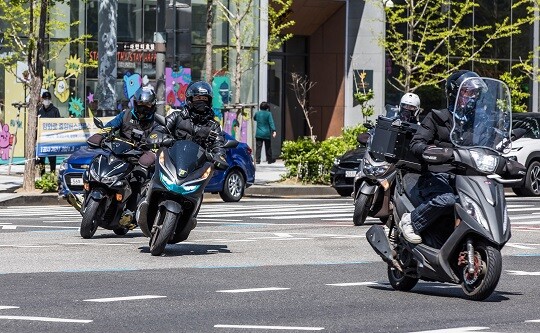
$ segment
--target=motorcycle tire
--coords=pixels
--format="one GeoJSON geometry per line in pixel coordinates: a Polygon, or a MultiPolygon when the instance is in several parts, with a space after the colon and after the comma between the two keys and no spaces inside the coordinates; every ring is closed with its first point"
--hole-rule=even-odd
{"type": "Polygon", "coordinates": [[[393,267],[388,267],[388,278],[391,285],[395,290],[402,291],[410,291],[418,283],[419,279],[406,276],[401,272],[397,269],[393,267]]]}
{"type": "MultiPolygon", "coordinates": [[[[161,255],[164,251],[166,245],[173,234],[175,230],[176,226],[176,221],[177,217],[173,212],[166,211],[161,221],[156,221],[156,224],[152,230],[152,236],[150,240],[150,251],[151,255],[156,256],[161,255]]],[[[163,214],[159,214],[160,217],[163,214]]]]}
{"type": "Polygon", "coordinates": [[[243,176],[241,172],[237,170],[232,170],[226,177],[224,183],[223,190],[219,194],[224,202],[238,202],[243,197],[245,186],[245,181],[243,176]]]}
{"type": "Polygon", "coordinates": [[[478,244],[475,248],[475,252],[479,253],[483,262],[485,263],[485,272],[481,277],[476,278],[474,282],[467,282],[465,276],[467,267],[463,268],[462,277],[463,282],[461,284],[462,289],[468,300],[481,301],[487,298],[492,294],[496,287],[500,278],[502,270],[502,257],[500,251],[491,246],[483,244],[478,244]]]}
{"type": "Polygon", "coordinates": [[[353,222],[355,226],[360,226],[364,225],[366,219],[373,200],[373,196],[360,193],[355,203],[353,218],[353,222]]]}
{"type": "Polygon", "coordinates": [[[85,208],[82,218],[80,229],[80,234],[84,239],[88,239],[92,238],[96,231],[98,227],[98,223],[97,219],[101,214],[103,209],[103,205],[104,201],[96,201],[90,199],[85,208]]]}

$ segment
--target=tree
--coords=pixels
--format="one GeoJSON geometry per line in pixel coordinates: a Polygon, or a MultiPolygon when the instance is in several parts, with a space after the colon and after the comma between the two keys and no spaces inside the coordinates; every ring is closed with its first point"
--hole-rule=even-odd
{"type": "MultiPolygon", "coordinates": [[[[226,64],[232,74],[232,83],[234,87],[233,100],[235,104],[240,103],[240,96],[243,74],[261,62],[261,59],[255,60],[254,56],[259,40],[255,23],[259,21],[255,16],[253,0],[229,0],[229,8],[220,0],[215,1],[220,9],[220,19],[228,22],[232,34],[231,41],[233,45],[231,47],[218,49],[216,52],[234,50],[234,61],[230,63],[226,64]]],[[[283,43],[292,37],[291,33],[282,34],[285,30],[295,24],[295,22],[287,19],[293,0],[270,0],[268,8],[268,21],[269,29],[268,52],[279,49],[283,43]]],[[[207,45],[207,63],[208,61],[208,43],[207,45]]]]}
{"type": "Polygon", "coordinates": [[[308,99],[308,94],[311,89],[316,85],[316,82],[310,81],[308,77],[295,72],[291,74],[292,78],[292,82],[289,84],[291,85],[298,103],[303,112],[309,131],[311,140],[315,143],[315,138],[313,134],[313,126],[311,123],[310,116],[313,112],[312,108],[309,106],[308,99]]]}
{"type": "Polygon", "coordinates": [[[213,22],[214,18],[213,11],[213,7],[214,5],[213,0],[207,0],[206,21],[206,43],[205,48],[206,46],[205,55],[205,80],[210,83],[212,78],[212,52],[213,42],[212,38],[213,32],[213,22]]]}
{"type": "MultiPolygon", "coordinates": [[[[529,16],[512,20],[507,16],[493,25],[480,25],[473,21],[473,9],[480,7],[479,1],[467,0],[461,1],[439,0],[405,0],[400,2],[396,2],[393,7],[384,7],[387,27],[385,37],[378,39],[389,55],[393,63],[398,69],[398,73],[388,80],[389,84],[399,91],[404,92],[412,92],[423,86],[433,86],[445,80],[449,74],[459,69],[470,67],[470,62],[492,64],[498,63],[495,59],[482,57],[482,54],[493,48],[494,41],[509,37],[520,33],[520,27],[525,24],[529,24],[535,17],[529,16]]],[[[533,6],[533,0],[515,0],[512,5],[513,9],[524,6],[533,6]]],[[[383,4],[387,1],[376,0],[379,4],[383,4]]]]}
{"type": "MultiPolygon", "coordinates": [[[[56,4],[65,2],[61,0],[41,0],[37,1],[27,0],[0,1],[0,19],[4,26],[4,38],[3,43],[8,51],[4,57],[0,58],[0,63],[10,72],[14,74],[17,61],[24,61],[28,64],[29,92],[29,103],[27,107],[27,124],[25,154],[25,168],[23,184],[23,191],[33,191],[35,187],[35,154],[37,130],[37,113],[43,79],[44,66],[47,60],[55,59],[62,50],[71,43],[83,42],[88,36],[84,35],[74,39],[61,39],[49,44],[46,52],[45,44],[46,36],[50,34],[55,30],[61,30],[70,29],[67,24],[58,20],[47,20],[56,4]]],[[[79,21],[71,23],[71,25],[78,25],[79,21]]]]}

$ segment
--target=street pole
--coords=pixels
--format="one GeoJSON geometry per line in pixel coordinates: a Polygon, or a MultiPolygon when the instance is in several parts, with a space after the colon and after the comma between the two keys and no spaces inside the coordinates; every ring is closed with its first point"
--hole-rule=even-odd
{"type": "Polygon", "coordinates": [[[156,15],[156,31],[153,40],[155,45],[156,59],[156,85],[157,107],[157,113],[161,115],[165,115],[165,70],[166,60],[165,62],[166,54],[166,36],[165,29],[166,7],[165,0],[157,0],[156,15]]]}
{"type": "Polygon", "coordinates": [[[534,13],[535,19],[533,25],[533,48],[532,46],[533,54],[533,65],[532,82],[533,86],[532,93],[532,112],[539,112],[539,99],[538,74],[539,58],[540,36],[540,25],[538,21],[539,17],[539,10],[535,7],[534,13]]]}

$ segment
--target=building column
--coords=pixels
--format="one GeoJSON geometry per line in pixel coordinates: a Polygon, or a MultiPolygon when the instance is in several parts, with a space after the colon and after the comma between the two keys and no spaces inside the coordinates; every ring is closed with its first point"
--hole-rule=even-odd
{"type": "Polygon", "coordinates": [[[268,100],[268,64],[267,66],[268,58],[268,0],[260,0],[260,26],[259,31],[260,41],[259,48],[260,52],[259,75],[259,102],[268,100]]]}

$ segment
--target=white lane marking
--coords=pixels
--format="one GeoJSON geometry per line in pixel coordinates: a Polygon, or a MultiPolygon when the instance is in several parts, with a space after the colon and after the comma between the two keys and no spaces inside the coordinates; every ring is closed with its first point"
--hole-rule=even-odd
{"type": "Polygon", "coordinates": [[[509,270],[507,270],[505,271],[511,275],[526,276],[540,276],[540,272],[536,271],[538,272],[519,271],[509,270]]]}
{"type": "Polygon", "coordinates": [[[16,230],[17,226],[15,225],[3,225],[1,226],[3,230],[16,230]]]}
{"type": "Polygon", "coordinates": [[[15,309],[20,307],[17,306],[0,306],[0,310],[9,309],[15,309]]]}
{"type": "Polygon", "coordinates": [[[536,323],[540,323],[540,319],[537,319],[533,320],[527,320],[524,322],[536,323]]]}
{"type": "Polygon", "coordinates": [[[11,320],[19,320],[34,321],[53,322],[74,323],[89,323],[93,321],[94,320],[72,319],[61,318],[43,317],[21,316],[0,316],[0,319],[11,320]]]}
{"type": "Polygon", "coordinates": [[[297,215],[302,215],[311,214],[317,216],[323,215],[327,217],[330,217],[334,215],[338,217],[345,217],[354,213],[352,209],[341,209],[337,210],[333,209],[322,209],[324,210],[295,211],[273,212],[266,211],[264,212],[257,212],[249,211],[236,213],[204,214],[200,214],[201,217],[207,218],[214,217],[212,218],[227,217],[255,217],[266,218],[270,214],[275,218],[282,218],[297,215]]]}
{"type": "Polygon", "coordinates": [[[343,283],[325,284],[328,286],[361,286],[374,285],[378,285],[378,283],[376,282],[352,282],[350,283],[343,283]]]}
{"type": "Polygon", "coordinates": [[[419,331],[415,331],[410,333],[463,333],[477,331],[482,331],[490,328],[488,327],[460,327],[459,328],[441,329],[437,330],[419,331]]]}
{"type": "Polygon", "coordinates": [[[520,249],[535,249],[535,247],[528,246],[522,245],[521,245],[518,243],[507,243],[506,246],[507,246],[520,249]]]}
{"type": "Polygon", "coordinates": [[[90,299],[84,300],[82,301],[91,302],[102,302],[100,303],[107,302],[123,301],[130,300],[151,299],[160,298],[164,298],[168,296],[150,295],[141,295],[139,296],[128,296],[122,297],[104,298],[90,299]]]}
{"type": "Polygon", "coordinates": [[[252,216],[253,219],[271,219],[275,220],[282,219],[280,220],[298,219],[302,219],[323,218],[347,218],[345,217],[351,218],[352,210],[350,213],[344,214],[324,214],[327,213],[316,214],[294,215],[272,216],[263,216],[265,217],[252,216]]]}
{"type": "Polygon", "coordinates": [[[215,292],[228,293],[238,293],[255,292],[270,291],[289,290],[290,288],[271,287],[268,287],[264,288],[258,288],[244,289],[224,290],[219,290],[215,292]]]}
{"type": "Polygon", "coordinates": [[[525,211],[536,211],[540,210],[540,207],[536,207],[532,208],[517,208],[513,209],[513,208],[508,209],[508,212],[525,211]]]}
{"type": "Polygon", "coordinates": [[[215,328],[228,328],[251,329],[255,329],[278,330],[289,330],[310,331],[319,331],[324,330],[324,327],[305,327],[283,326],[270,326],[248,325],[223,325],[217,324],[219,325],[214,325],[215,328]]]}

